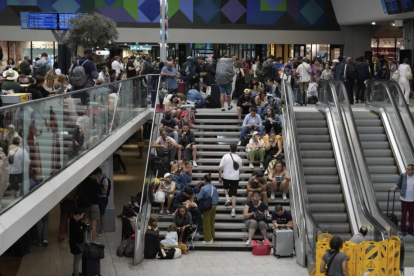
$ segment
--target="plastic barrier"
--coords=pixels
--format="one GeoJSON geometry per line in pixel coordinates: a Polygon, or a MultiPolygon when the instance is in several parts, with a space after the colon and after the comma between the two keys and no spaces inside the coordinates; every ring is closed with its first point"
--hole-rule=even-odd
{"type": "MultiPolygon", "coordinates": [[[[392,236],[391,239],[379,242],[375,242],[365,241],[360,244],[356,244],[348,241],[344,242],[343,246],[340,252],[344,253],[349,257],[348,266],[348,272],[349,276],[401,276],[400,267],[400,258],[401,240],[396,236],[392,236]]],[[[321,265],[323,255],[330,249],[329,243],[332,236],[328,234],[325,233],[318,235],[318,242],[316,246],[316,262],[315,267],[311,274],[313,276],[325,276],[325,273],[320,273],[320,263],[321,265]]]]}

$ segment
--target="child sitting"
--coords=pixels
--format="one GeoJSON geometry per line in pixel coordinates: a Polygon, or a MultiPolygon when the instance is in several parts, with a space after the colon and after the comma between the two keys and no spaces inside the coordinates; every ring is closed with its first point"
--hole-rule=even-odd
{"type": "Polygon", "coordinates": [[[167,233],[165,237],[165,239],[160,242],[162,246],[172,247],[176,247],[178,246],[178,242],[177,227],[175,223],[172,223],[168,228],[167,233]]]}

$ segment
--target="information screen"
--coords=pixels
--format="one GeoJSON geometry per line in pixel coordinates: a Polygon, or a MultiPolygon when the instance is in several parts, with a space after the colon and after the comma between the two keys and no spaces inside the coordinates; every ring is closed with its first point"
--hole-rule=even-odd
{"type": "Polygon", "coordinates": [[[29,13],[29,28],[32,29],[55,30],[59,29],[58,28],[58,14],[54,13],[29,13]]]}
{"type": "Polygon", "coordinates": [[[387,14],[388,14],[387,5],[386,7],[385,0],[381,0],[382,5],[384,13],[387,14]]]}
{"type": "Polygon", "coordinates": [[[21,24],[21,29],[29,29],[29,12],[20,12],[21,24]]]}
{"type": "Polygon", "coordinates": [[[400,7],[399,6],[397,0],[385,0],[386,5],[388,13],[388,14],[392,14],[401,13],[400,7]]]}
{"type": "Polygon", "coordinates": [[[69,19],[79,16],[82,17],[85,15],[83,14],[59,14],[59,29],[62,30],[70,30],[70,26],[69,28],[68,23],[69,19]]]}
{"type": "Polygon", "coordinates": [[[401,8],[401,11],[404,12],[410,12],[414,11],[414,7],[413,2],[412,0],[399,0],[401,5],[400,4],[401,8]]]}

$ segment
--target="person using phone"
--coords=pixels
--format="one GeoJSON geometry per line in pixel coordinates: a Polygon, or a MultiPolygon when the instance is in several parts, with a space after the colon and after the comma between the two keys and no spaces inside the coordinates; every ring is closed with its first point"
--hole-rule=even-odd
{"type": "Polygon", "coordinates": [[[250,178],[247,185],[247,190],[248,196],[247,201],[251,201],[254,194],[254,193],[258,193],[265,204],[267,206],[268,206],[267,187],[267,178],[268,177],[264,176],[263,172],[254,172],[250,178]]]}
{"type": "Polygon", "coordinates": [[[279,191],[282,192],[282,197],[285,202],[287,200],[287,196],[286,196],[291,178],[289,174],[284,167],[282,161],[277,161],[274,167],[270,170],[269,175],[268,177],[271,182],[269,186],[270,186],[271,196],[271,200],[275,200],[275,191],[279,191]]]}
{"type": "Polygon", "coordinates": [[[243,213],[245,220],[246,227],[248,228],[249,233],[249,237],[245,245],[250,245],[256,230],[259,229],[262,235],[264,240],[268,240],[267,237],[267,225],[266,220],[268,213],[268,205],[261,201],[261,195],[256,191],[252,196],[250,200],[247,201],[244,207],[244,213],[243,213]]]}
{"type": "Polygon", "coordinates": [[[260,133],[260,137],[264,136],[263,135],[263,129],[261,117],[257,115],[257,108],[255,107],[251,107],[250,110],[250,114],[248,114],[245,118],[243,122],[243,127],[241,132],[239,141],[238,145],[241,145],[241,141],[245,135],[251,132],[252,131],[256,131],[260,133]]]}
{"type": "Polygon", "coordinates": [[[79,247],[84,241],[84,234],[88,227],[88,225],[82,222],[84,215],[84,211],[80,208],[76,208],[73,213],[73,215],[69,222],[69,242],[70,252],[74,255],[73,266],[73,273],[72,275],[76,276],[80,275],[79,271],[79,267],[82,260],[82,253],[79,247]]]}

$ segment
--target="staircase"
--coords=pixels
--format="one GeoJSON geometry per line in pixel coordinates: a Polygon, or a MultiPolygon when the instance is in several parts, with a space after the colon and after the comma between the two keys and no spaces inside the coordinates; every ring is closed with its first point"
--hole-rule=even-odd
{"type": "MultiPolygon", "coordinates": [[[[203,236],[197,234],[194,240],[195,249],[206,250],[251,250],[251,247],[244,245],[248,238],[248,232],[244,222],[243,211],[247,196],[246,189],[248,179],[254,171],[260,170],[258,161],[254,162],[255,168],[253,170],[248,167],[249,163],[246,157],[245,147],[238,146],[237,154],[242,158],[243,162],[241,169],[241,178],[239,184],[236,211],[236,217],[230,217],[231,206],[224,207],[225,197],[222,184],[218,184],[218,172],[220,160],[224,154],[229,153],[229,145],[233,143],[238,144],[241,128],[237,126],[238,122],[236,111],[234,107],[233,110],[223,112],[219,109],[198,109],[196,116],[195,125],[198,129],[194,131],[196,137],[197,145],[197,161],[198,167],[193,167],[193,180],[189,185],[193,187],[201,180],[205,174],[212,173],[213,185],[217,187],[219,194],[219,203],[217,206],[215,227],[216,231],[215,239],[213,244],[209,245],[202,244],[203,236]]],[[[158,218],[158,226],[161,230],[160,235],[165,236],[168,225],[173,221],[173,216],[163,216],[158,218]]],[[[276,200],[269,200],[269,211],[272,212],[276,204],[282,204],[286,210],[290,210],[289,205],[289,200],[283,202],[281,193],[276,193],[276,200]]],[[[253,239],[262,240],[263,238],[258,229],[253,239]]],[[[272,233],[271,222],[269,218],[268,237],[270,240],[272,233]]],[[[153,207],[153,212],[158,213],[160,208],[153,207]]]]}

